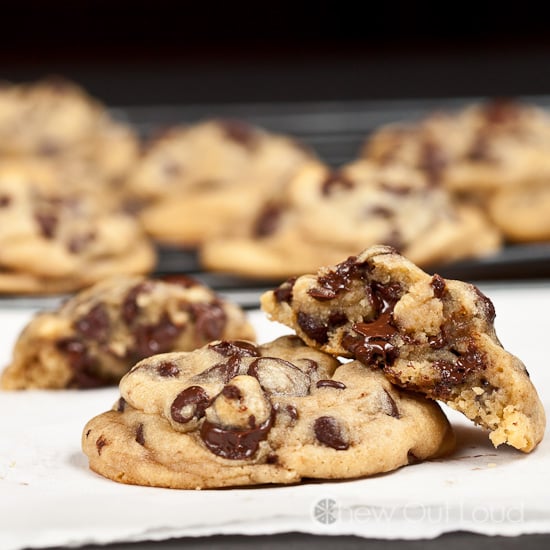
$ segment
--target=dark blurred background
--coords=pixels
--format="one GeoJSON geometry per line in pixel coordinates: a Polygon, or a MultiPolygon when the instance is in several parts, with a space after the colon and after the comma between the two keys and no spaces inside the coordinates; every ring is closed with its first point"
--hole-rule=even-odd
{"type": "Polygon", "coordinates": [[[35,79],[48,74],[60,74],[75,80],[112,105],[329,100],[550,94],[550,37],[547,14],[537,3],[462,2],[458,3],[397,1],[353,3],[341,2],[178,2],[173,0],[131,1],[20,0],[2,4],[0,15],[0,78],[18,81],[35,79]]]}

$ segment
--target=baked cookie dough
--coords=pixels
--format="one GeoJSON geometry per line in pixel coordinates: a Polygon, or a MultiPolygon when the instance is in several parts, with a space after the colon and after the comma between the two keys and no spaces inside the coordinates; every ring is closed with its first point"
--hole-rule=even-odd
{"type": "Polygon", "coordinates": [[[143,205],[140,214],[146,230],[159,242],[194,247],[216,236],[247,234],[258,212],[266,201],[279,190],[298,166],[312,158],[312,153],[291,138],[270,133],[237,120],[216,120],[203,121],[189,126],[174,127],[152,140],[127,180],[127,193],[138,204],[143,205]]]}
{"type": "Polygon", "coordinates": [[[209,288],[183,276],[163,280],[132,276],[121,276],[107,279],[71,297],[56,310],[38,313],[23,330],[15,345],[12,361],[2,374],[0,387],[11,390],[35,388],[59,389],[64,388],[84,388],[115,384],[138,360],[156,353],[192,350],[216,339],[225,338],[255,339],[254,331],[243,312],[237,305],[222,299],[209,288]]]}
{"type": "Polygon", "coordinates": [[[60,189],[54,177],[43,172],[30,170],[29,165],[18,163],[0,164],[0,293],[19,294],[43,294],[75,291],[114,274],[144,274],[152,270],[156,260],[154,247],[134,217],[111,208],[93,196],[60,189]]]}
{"type": "Polygon", "coordinates": [[[262,307],[272,320],[283,323],[292,328],[307,344],[337,356],[352,357],[362,362],[366,367],[383,372],[391,382],[403,388],[419,392],[434,400],[440,400],[466,415],[471,420],[490,431],[489,437],[495,446],[505,443],[526,452],[533,450],[543,437],[545,425],[545,412],[524,365],[518,358],[504,350],[497,338],[494,327],[495,310],[490,300],[471,284],[429,275],[388,246],[374,246],[335,266],[322,268],[315,274],[309,274],[288,280],[274,290],[263,294],[261,301],[262,307]]]}
{"type": "Polygon", "coordinates": [[[252,234],[247,237],[221,238],[204,243],[200,252],[201,263],[208,269],[274,279],[316,270],[318,266],[336,262],[368,246],[381,243],[391,245],[420,265],[426,266],[495,252],[501,245],[500,233],[488,221],[478,208],[470,205],[457,204],[446,190],[432,182],[423,172],[406,166],[394,165],[381,166],[369,160],[360,160],[349,164],[336,171],[318,162],[308,163],[298,170],[277,200],[266,205],[257,218],[252,234]]]}
{"type": "Polygon", "coordinates": [[[376,162],[403,164],[421,169],[450,190],[477,194],[505,187],[521,185],[525,182],[547,180],[550,176],[550,158],[547,152],[550,145],[550,115],[538,106],[514,100],[499,99],[471,104],[457,110],[436,112],[416,122],[383,126],[374,132],[366,141],[362,155],[376,162]]]}
{"type": "Polygon", "coordinates": [[[82,446],[93,471],[121,483],[188,489],[295,483],[305,478],[330,479],[356,478],[390,471],[413,462],[440,455],[452,449],[454,439],[448,421],[436,403],[393,387],[381,373],[366,369],[357,361],[341,365],[333,357],[306,346],[298,337],[286,336],[259,346],[244,341],[216,341],[192,352],[161,354],[142,360],[120,382],[121,397],[112,410],[90,420],[83,429],[82,446]]]}
{"type": "Polygon", "coordinates": [[[139,152],[139,141],[135,131],[127,124],[115,120],[104,106],[75,83],[59,78],[51,78],[35,82],[20,84],[6,84],[0,88],[0,157],[38,158],[58,164],[63,171],[68,171],[88,181],[93,180],[95,185],[103,185],[103,193],[109,193],[109,186],[118,185],[136,160],[139,152]]]}

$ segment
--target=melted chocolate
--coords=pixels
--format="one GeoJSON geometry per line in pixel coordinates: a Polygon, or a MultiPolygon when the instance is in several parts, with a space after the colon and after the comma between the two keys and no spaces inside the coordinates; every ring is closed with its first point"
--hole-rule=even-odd
{"type": "Polygon", "coordinates": [[[359,264],[356,263],[356,257],[350,257],[345,261],[337,265],[335,269],[331,270],[328,274],[317,277],[318,286],[307,290],[308,294],[319,301],[325,301],[333,299],[340,293],[348,289],[352,279],[360,271],[359,264]]]}
{"type": "Polygon", "coordinates": [[[259,349],[252,343],[240,340],[235,340],[231,341],[223,341],[209,345],[209,348],[226,357],[236,356],[239,357],[256,357],[260,356],[259,349]]]}
{"type": "Polygon", "coordinates": [[[0,198],[0,207],[6,207],[10,205],[12,201],[12,197],[8,195],[1,195],[0,198]]]}
{"type": "Polygon", "coordinates": [[[126,407],[126,400],[122,397],[120,397],[118,401],[117,408],[117,412],[124,412],[124,411],[126,407]]]}
{"type": "Polygon", "coordinates": [[[343,382],[335,380],[327,379],[317,380],[316,387],[319,388],[328,387],[338,389],[346,389],[346,385],[343,382]]]}
{"type": "Polygon", "coordinates": [[[128,325],[132,325],[139,312],[139,306],[137,302],[138,296],[143,293],[150,293],[154,287],[154,283],[151,281],[143,281],[132,288],[128,291],[121,305],[121,314],[122,318],[126,323],[128,325]]]}
{"type": "Polygon", "coordinates": [[[205,413],[205,409],[210,405],[211,400],[203,388],[199,386],[192,386],[180,392],[171,405],[171,416],[174,421],[183,424],[187,423],[194,418],[199,419],[203,417],[205,413]],[[191,409],[189,413],[183,413],[183,409],[189,407],[191,409]]]}
{"type": "Polygon", "coordinates": [[[136,432],[135,439],[137,443],[143,446],[145,445],[144,431],[144,427],[143,423],[141,423],[136,427],[136,432]]]}
{"type": "Polygon", "coordinates": [[[188,306],[191,316],[195,323],[195,331],[198,337],[208,342],[219,339],[222,335],[226,325],[227,319],[224,309],[218,301],[210,303],[192,303],[188,306]]]}
{"type": "Polygon", "coordinates": [[[309,315],[303,312],[298,312],[297,317],[297,323],[306,335],[313,340],[320,344],[325,344],[328,342],[329,332],[336,328],[345,324],[348,320],[344,313],[333,313],[326,322],[311,315],[309,315]]]}
{"type": "Polygon", "coordinates": [[[484,356],[472,343],[464,354],[459,354],[455,362],[444,360],[438,360],[433,363],[434,368],[439,371],[440,379],[434,388],[434,396],[439,397],[445,397],[449,395],[454,387],[462,385],[471,375],[486,368],[484,356]]]}
{"type": "Polygon", "coordinates": [[[74,324],[76,331],[86,339],[94,340],[99,343],[105,343],[109,340],[110,319],[106,308],[101,302],[92,308],[84,315],[77,320],[74,324]]]}
{"type": "Polygon", "coordinates": [[[152,355],[170,351],[173,347],[173,343],[180,334],[182,327],[175,325],[170,319],[168,314],[164,313],[157,324],[147,325],[140,325],[134,328],[133,332],[135,340],[135,347],[128,351],[138,360],[152,355]]]}
{"type": "Polygon", "coordinates": [[[285,410],[293,422],[295,421],[299,418],[299,414],[297,409],[294,405],[288,404],[290,405],[286,405],[285,410]]]}
{"type": "Polygon", "coordinates": [[[345,450],[349,448],[349,444],[343,436],[340,423],[333,416],[324,416],[316,419],[314,425],[314,429],[315,435],[318,441],[327,446],[337,450],[345,450]]]}
{"type": "Polygon", "coordinates": [[[200,435],[205,445],[213,454],[227,459],[238,460],[242,460],[252,457],[258,449],[260,442],[266,439],[274,419],[273,413],[265,422],[258,426],[253,425],[248,429],[242,430],[238,430],[227,428],[223,428],[205,420],[202,425],[200,435]]]}
{"type": "Polygon", "coordinates": [[[57,349],[66,356],[69,364],[73,372],[73,375],[68,386],[74,388],[96,388],[106,385],[107,381],[105,380],[96,373],[97,366],[97,360],[89,354],[88,349],[84,343],[78,338],[65,338],[56,343],[57,349]]]}

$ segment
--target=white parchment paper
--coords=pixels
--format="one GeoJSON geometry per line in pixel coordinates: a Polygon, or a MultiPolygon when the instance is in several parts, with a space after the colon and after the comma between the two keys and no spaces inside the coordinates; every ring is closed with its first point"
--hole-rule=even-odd
{"type": "MultiPolygon", "coordinates": [[[[82,429],[88,419],[110,408],[119,395],[116,387],[102,390],[5,392],[0,392],[0,549],[5,550],[144,540],[160,540],[174,537],[225,534],[267,534],[295,531],[326,535],[346,534],[377,538],[427,539],[448,531],[464,530],[486,534],[515,535],[530,533],[550,533],[550,438],[546,438],[535,452],[526,455],[510,448],[493,449],[486,433],[456,413],[445,408],[457,432],[459,448],[450,458],[409,466],[391,473],[361,480],[315,483],[284,487],[193,491],[173,490],[123,485],[103,478],[90,471],[79,446],[82,429]]],[[[504,346],[524,361],[546,407],[550,412],[550,370],[548,364],[550,337],[550,283],[490,285],[480,287],[495,303],[497,332],[504,346]]],[[[0,310],[0,369],[8,362],[16,336],[34,312],[30,310],[0,310]]],[[[267,341],[289,330],[268,321],[260,311],[249,312],[261,341],[267,341]]]]}

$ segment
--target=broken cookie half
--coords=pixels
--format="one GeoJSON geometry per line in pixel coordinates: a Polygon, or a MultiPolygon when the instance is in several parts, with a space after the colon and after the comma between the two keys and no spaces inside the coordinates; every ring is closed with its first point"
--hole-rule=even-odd
{"type": "Polygon", "coordinates": [[[452,449],[454,438],[450,425],[437,403],[393,386],[380,372],[364,368],[358,360],[341,364],[336,358],[307,346],[297,336],[284,336],[274,341],[258,346],[246,341],[215,341],[191,352],[176,352],[152,356],[139,362],[120,382],[121,397],[112,409],[90,420],[83,429],[82,446],[92,470],[118,482],[151,486],[192,489],[250,485],[295,483],[304,478],[331,479],[355,478],[390,471],[413,462],[441,455],[452,449]]]}
{"type": "Polygon", "coordinates": [[[271,318],[292,328],[307,344],[336,356],[351,357],[374,369],[381,370],[392,383],[446,403],[479,425],[490,430],[490,438],[495,446],[506,443],[525,452],[533,450],[543,437],[545,426],[545,412],[523,362],[502,347],[496,335],[494,326],[495,310],[490,300],[473,285],[428,274],[388,246],[373,246],[333,267],[323,267],[316,273],[290,279],[262,296],[262,308],[271,318]]]}

